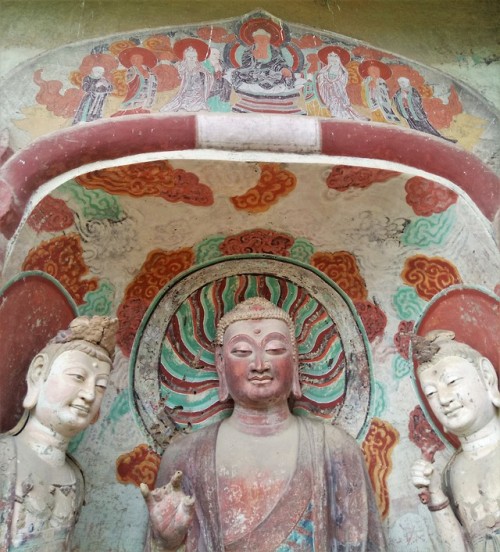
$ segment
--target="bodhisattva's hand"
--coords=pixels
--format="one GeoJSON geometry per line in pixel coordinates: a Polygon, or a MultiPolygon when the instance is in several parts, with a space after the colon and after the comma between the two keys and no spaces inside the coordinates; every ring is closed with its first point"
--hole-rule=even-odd
{"type": "Polygon", "coordinates": [[[413,485],[422,491],[420,494],[422,499],[422,492],[428,491],[429,495],[428,500],[432,504],[442,503],[446,498],[441,486],[441,479],[439,474],[435,469],[432,463],[423,459],[418,459],[413,465],[411,471],[411,478],[413,485]]]}
{"type": "Polygon", "coordinates": [[[159,537],[163,540],[167,548],[171,549],[175,549],[181,545],[184,540],[194,515],[194,498],[185,494],[182,490],[181,486],[182,478],[182,471],[177,471],[172,477],[169,483],[162,487],[150,491],[146,484],[141,483],[140,487],[148,509],[151,524],[154,536],[159,537]]]}

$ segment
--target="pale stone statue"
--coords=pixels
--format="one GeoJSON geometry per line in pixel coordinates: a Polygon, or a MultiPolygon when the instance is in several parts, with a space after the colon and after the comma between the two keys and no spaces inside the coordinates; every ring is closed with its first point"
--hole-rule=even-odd
{"type": "Polygon", "coordinates": [[[361,451],[354,439],[339,428],[293,415],[287,402],[290,396],[300,397],[298,355],[293,324],[287,313],[265,299],[253,298],[241,303],[223,317],[218,325],[216,340],[216,366],[220,380],[219,395],[223,402],[230,395],[234,401],[234,410],[230,417],[207,428],[174,439],[163,456],[155,490],[150,492],[146,485],[141,485],[151,520],[146,550],[225,551],[279,552],[290,551],[386,551],[381,524],[361,451]]]}
{"type": "Polygon", "coordinates": [[[63,552],[71,550],[71,537],[84,496],[84,482],[80,468],[66,453],[70,439],[96,421],[111,369],[118,321],[107,317],[96,316],[74,318],[68,329],[60,332],[32,359],[27,376],[28,390],[22,405],[30,412],[27,423],[17,435],[0,435],[0,551],[16,551],[63,552]]]}
{"type": "Polygon", "coordinates": [[[412,481],[415,486],[428,492],[428,505],[445,550],[450,552],[473,551],[500,551],[500,397],[496,372],[490,361],[468,345],[455,341],[453,331],[436,330],[415,342],[415,355],[419,364],[418,371],[419,382],[432,410],[446,432],[456,435],[460,442],[460,446],[446,466],[441,478],[431,463],[423,459],[416,462],[412,469],[412,481]]]}

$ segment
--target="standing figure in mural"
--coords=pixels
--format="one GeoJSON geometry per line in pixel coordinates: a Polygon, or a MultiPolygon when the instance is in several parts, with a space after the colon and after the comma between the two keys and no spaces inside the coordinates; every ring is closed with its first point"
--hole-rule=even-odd
{"type": "Polygon", "coordinates": [[[98,66],[93,66],[91,73],[83,78],[82,89],[85,93],[76,112],[75,116],[73,120],[73,125],[82,122],[90,122],[102,118],[105,100],[113,90],[113,86],[105,77],[105,68],[98,66]]]}
{"type": "Polygon", "coordinates": [[[336,427],[293,415],[288,404],[289,397],[301,397],[294,324],[287,313],[263,298],[252,298],[241,303],[222,317],[218,325],[215,344],[216,368],[220,379],[219,400],[234,399],[234,409],[231,416],[202,430],[181,436],[169,445],[162,459],[155,490],[150,492],[146,485],[140,485],[149,510],[150,524],[147,550],[176,550],[183,546],[186,551],[218,551],[345,550],[381,551],[386,549],[378,512],[361,451],[354,439],[336,427]]]}
{"type": "Polygon", "coordinates": [[[153,52],[145,48],[139,47],[132,47],[124,49],[119,55],[119,59],[122,65],[128,68],[126,75],[126,81],[128,86],[128,90],[125,98],[122,103],[120,110],[111,116],[129,115],[145,113],[149,113],[157,95],[157,78],[152,69],[157,65],[158,61],[153,52]]]}
{"type": "Polygon", "coordinates": [[[441,478],[432,464],[423,459],[415,462],[412,469],[412,481],[415,486],[428,491],[428,505],[445,550],[449,552],[473,551],[478,552],[500,551],[500,398],[497,375],[491,362],[466,344],[455,341],[453,331],[435,330],[423,338],[416,338],[414,350],[418,364],[418,378],[422,389],[436,418],[446,431],[458,437],[461,445],[447,464],[441,478]]]}
{"type": "Polygon", "coordinates": [[[210,48],[210,53],[208,58],[204,63],[205,68],[213,75],[213,81],[207,102],[210,111],[215,112],[227,112],[231,111],[230,99],[232,88],[229,75],[224,65],[221,60],[221,51],[215,48],[210,48]]]}
{"type": "Polygon", "coordinates": [[[450,139],[443,136],[432,126],[428,119],[423,107],[422,99],[418,91],[411,84],[408,78],[404,77],[399,77],[398,82],[400,87],[393,96],[393,100],[397,110],[401,116],[406,120],[410,128],[440,137],[452,142],[456,142],[456,140],[450,139]]]}
{"type": "Polygon", "coordinates": [[[386,81],[391,77],[391,69],[385,64],[375,60],[367,60],[360,64],[358,70],[363,79],[362,90],[364,100],[371,113],[371,119],[374,121],[392,123],[400,122],[393,110],[386,81]]]}
{"type": "Polygon", "coordinates": [[[242,55],[241,62],[241,66],[232,73],[232,79],[233,85],[236,91],[243,88],[247,91],[253,91],[256,93],[263,93],[271,91],[277,87],[288,89],[294,89],[295,78],[289,65],[284,58],[279,48],[276,47],[271,44],[271,34],[262,28],[256,30],[252,33],[253,45],[245,49],[242,55]]]}
{"type": "Polygon", "coordinates": [[[67,330],[60,331],[32,360],[27,375],[28,389],[22,406],[29,410],[28,422],[17,435],[0,435],[0,551],[36,551],[65,552],[71,550],[71,538],[84,498],[84,482],[80,467],[66,453],[70,440],[97,420],[101,403],[111,370],[118,320],[97,316],[91,318],[81,317],[74,319],[67,330]]]}
{"type": "MultiPolygon", "coordinates": [[[[183,50],[182,59],[177,65],[177,69],[181,80],[181,85],[175,97],[160,109],[161,112],[178,111],[197,112],[203,110],[209,110],[208,101],[214,80],[214,76],[200,61],[199,50],[194,46],[198,44],[198,48],[203,48],[202,59],[206,59],[208,52],[208,47],[200,41],[196,41],[193,39],[183,39],[192,43],[183,50]]],[[[175,52],[182,48],[180,40],[174,47],[175,52]]]]}
{"type": "Polygon", "coordinates": [[[318,94],[322,102],[329,110],[332,117],[340,119],[361,120],[368,120],[356,112],[352,107],[346,89],[349,77],[348,72],[344,65],[349,61],[349,53],[344,49],[337,47],[326,47],[319,51],[318,56],[327,64],[316,74],[316,86],[318,94]],[[341,54],[344,59],[341,59],[341,54]]]}

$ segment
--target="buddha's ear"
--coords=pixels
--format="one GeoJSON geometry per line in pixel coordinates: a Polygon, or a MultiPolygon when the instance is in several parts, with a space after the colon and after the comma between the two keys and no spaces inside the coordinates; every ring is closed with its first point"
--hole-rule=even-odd
{"type": "Polygon", "coordinates": [[[35,407],[38,401],[40,390],[42,386],[49,367],[50,360],[48,355],[44,353],[38,353],[33,359],[28,370],[26,381],[27,381],[27,392],[23,401],[23,407],[29,410],[35,407]]]}
{"type": "Polygon", "coordinates": [[[225,368],[223,354],[223,350],[222,346],[217,345],[215,349],[215,365],[219,379],[219,391],[218,389],[219,400],[222,402],[226,401],[229,397],[229,394],[226,381],[225,374],[225,368]]]}
{"type": "Polygon", "coordinates": [[[479,362],[481,373],[487,389],[488,395],[492,403],[496,408],[500,408],[500,392],[498,388],[498,378],[494,367],[490,361],[486,357],[482,357],[479,362]]]}
{"type": "Polygon", "coordinates": [[[293,363],[293,373],[292,390],[292,394],[295,399],[298,399],[302,397],[302,393],[301,388],[299,376],[299,371],[298,354],[295,353],[293,363]]]}

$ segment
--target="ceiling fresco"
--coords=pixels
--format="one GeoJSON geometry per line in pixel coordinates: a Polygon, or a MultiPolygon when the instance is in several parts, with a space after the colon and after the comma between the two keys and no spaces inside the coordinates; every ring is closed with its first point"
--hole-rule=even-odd
{"type": "Polygon", "coordinates": [[[9,131],[11,151],[16,151],[38,137],[67,127],[109,118],[152,113],[256,113],[300,115],[387,124],[402,128],[408,128],[447,140],[475,153],[488,165],[498,168],[495,159],[499,133],[498,114],[475,92],[440,72],[348,37],[281,21],[266,12],[256,11],[241,17],[214,22],[146,30],[75,43],[42,55],[16,69],[3,80],[0,128],[9,131]]]}
{"type": "Polygon", "coordinates": [[[2,123],[8,144],[0,153],[0,225],[0,253],[6,251],[0,290],[0,340],[4,361],[0,377],[18,380],[18,392],[0,395],[1,430],[11,429],[21,418],[20,388],[31,355],[74,314],[112,315],[119,318],[117,353],[100,421],[73,440],[70,448],[86,474],[87,501],[76,529],[76,546],[83,550],[130,552],[143,549],[147,518],[139,487],[142,481],[153,487],[161,454],[176,434],[200,429],[227,414],[232,404],[218,401],[213,363],[213,325],[233,304],[258,293],[287,309],[296,322],[304,397],[294,405],[296,414],[342,425],[361,444],[392,552],[431,550],[436,537],[426,508],[408,487],[409,465],[424,452],[443,467],[454,446],[431,416],[415,382],[410,346],[411,334],[445,326],[468,338],[495,363],[500,287],[500,257],[494,223],[499,203],[496,153],[499,136],[497,114],[477,94],[442,73],[346,37],[280,21],[259,10],[238,19],[143,31],[72,44],[38,57],[17,69],[1,85],[2,123]]]}

